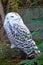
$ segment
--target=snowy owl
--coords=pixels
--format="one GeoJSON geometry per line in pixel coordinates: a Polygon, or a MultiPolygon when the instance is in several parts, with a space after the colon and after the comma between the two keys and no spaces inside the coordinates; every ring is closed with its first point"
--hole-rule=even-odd
{"type": "Polygon", "coordinates": [[[18,13],[14,12],[11,12],[9,13],[5,16],[4,25],[3,25],[9,40],[11,44],[11,48],[15,48],[16,47],[21,49],[30,57],[35,55],[36,53],[36,55],[40,53],[40,51],[39,51],[37,46],[36,45],[34,40],[33,40],[31,35],[30,34],[30,32],[26,25],[24,23],[21,17],[18,13]],[[27,35],[28,33],[29,35],[27,35]]]}

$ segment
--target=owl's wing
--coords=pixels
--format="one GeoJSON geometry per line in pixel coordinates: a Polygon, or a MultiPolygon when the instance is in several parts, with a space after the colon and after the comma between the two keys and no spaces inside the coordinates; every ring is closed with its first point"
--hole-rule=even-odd
{"type": "Polygon", "coordinates": [[[32,39],[31,35],[30,34],[30,32],[28,32],[26,27],[20,25],[14,24],[12,28],[12,32],[13,38],[15,41],[16,47],[21,48],[27,55],[31,56],[35,54],[36,52],[36,54],[40,51],[37,50],[38,48],[35,43],[32,39]],[[27,35],[28,33],[29,35],[27,35]]]}

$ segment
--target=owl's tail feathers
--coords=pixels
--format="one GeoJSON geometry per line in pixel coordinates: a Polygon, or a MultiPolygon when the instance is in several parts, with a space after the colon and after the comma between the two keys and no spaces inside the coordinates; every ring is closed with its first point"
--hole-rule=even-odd
{"type": "Polygon", "coordinates": [[[38,50],[38,48],[35,43],[36,42],[32,40],[32,44],[30,48],[28,48],[28,50],[26,52],[28,57],[30,58],[34,58],[38,55],[40,54],[40,50],[38,50]]]}
{"type": "Polygon", "coordinates": [[[38,50],[37,44],[36,46],[34,39],[33,41],[32,39],[32,43],[34,44],[32,44],[34,51],[36,55],[40,54],[40,50],[38,50]]]}
{"type": "Polygon", "coordinates": [[[36,51],[33,51],[29,54],[28,55],[29,58],[35,58],[39,53],[40,55],[40,53],[39,49],[38,51],[34,50],[36,51]]]}
{"type": "Polygon", "coordinates": [[[28,59],[32,59],[35,58],[39,53],[40,55],[40,53],[39,49],[37,53],[37,51],[32,51],[30,55],[29,53],[27,56],[28,59]]]}

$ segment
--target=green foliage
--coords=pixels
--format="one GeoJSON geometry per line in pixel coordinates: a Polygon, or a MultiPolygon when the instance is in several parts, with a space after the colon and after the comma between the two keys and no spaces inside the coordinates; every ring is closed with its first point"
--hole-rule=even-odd
{"type": "Polygon", "coordinates": [[[33,37],[33,38],[37,45],[41,44],[43,41],[43,39],[37,38],[38,37],[33,37]]]}
{"type": "Polygon", "coordinates": [[[9,45],[7,46],[8,45],[4,45],[0,44],[0,59],[4,58],[9,59],[17,57],[19,58],[21,51],[20,49],[16,48],[11,49],[9,45]]]}
{"type": "Polygon", "coordinates": [[[0,61],[0,65],[16,65],[16,62],[10,60],[10,61],[5,59],[1,59],[0,61]]]}
{"type": "Polygon", "coordinates": [[[0,44],[0,65],[16,65],[17,59],[16,61],[16,57],[19,58],[20,58],[20,52],[21,52],[18,48],[14,48],[12,49],[11,50],[10,45],[4,45],[0,44]]]}
{"type": "Polygon", "coordinates": [[[29,8],[30,7],[38,3],[40,0],[33,0],[35,1],[31,4],[30,4],[29,8]]]}
{"type": "Polygon", "coordinates": [[[41,65],[42,64],[43,65],[43,55],[41,53],[38,57],[32,60],[23,60],[17,64],[20,65],[34,65],[32,64],[36,65],[34,64],[36,61],[37,65],[41,65]]]}
{"type": "Polygon", "coordinates": [[[9,46],[3,45],[0,44],[0,58],[5,58],[7,54],[7,58],[9,56],[10,58],[10,53],[9,55],[10,51],[8,50],[10,50],[9,46]]]}

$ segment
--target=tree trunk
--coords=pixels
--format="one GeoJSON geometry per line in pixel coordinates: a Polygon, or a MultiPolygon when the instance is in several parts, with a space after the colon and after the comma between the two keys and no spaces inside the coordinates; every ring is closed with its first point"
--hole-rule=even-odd
{"type": "Polygon", "coordinates": [[[4,13],[3,7],[1,1],[1,0],[0,1],[0,44],[6,44],[10,41],[7,39],[6,32],[5,34],[3,26],[5,14],[4,13]]]}
{"type": "Polygon", "coordinates": [[[4,12],[3,7],[1,1],[1,0],[0,1],[0,23],[2,21],[3,23],[4,19],[4,12]]]}
{"type": "Polygon", "coordinates": [[[3,5],[4,12],[6,15],[7,11],[7,8],[8,0],[1,0],[2,5],[3,5]]]}

